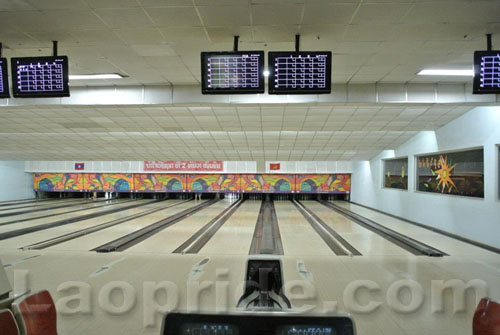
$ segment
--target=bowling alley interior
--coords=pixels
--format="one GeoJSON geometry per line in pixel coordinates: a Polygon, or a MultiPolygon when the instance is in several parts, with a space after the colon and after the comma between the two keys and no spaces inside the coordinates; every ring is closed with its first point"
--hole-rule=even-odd
{"type": "Polygon", "coordinates": [[[111,335],[500,335],[500,5],[500,1],[485,0],[0,0],[0,335],[111,335]]]}

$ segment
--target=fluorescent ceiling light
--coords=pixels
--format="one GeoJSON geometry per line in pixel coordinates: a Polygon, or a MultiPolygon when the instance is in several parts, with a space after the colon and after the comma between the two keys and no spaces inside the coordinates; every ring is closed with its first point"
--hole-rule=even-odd
{"type": "Polygon", "coordinates": [[[464,70],[442,69],[424,69],[419,72],[418,75],[422,75],[441,76],[472,76],[474,75],[474,71],[472,69],[468,70],[464,70]]]}
{"type": "Polygon", "coordinates": [[[103,79],[119,79],[123,78],[123,76],[119,74],[113,73],[109,74],[96,74],[76,75],[69,75],[69,79],[72,80],[84,80],[103,79]]]}

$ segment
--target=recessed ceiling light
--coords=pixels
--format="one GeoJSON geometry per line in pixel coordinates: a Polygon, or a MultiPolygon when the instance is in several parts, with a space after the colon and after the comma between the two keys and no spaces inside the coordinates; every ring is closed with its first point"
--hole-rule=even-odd
{"type": "Polygon", "coordinates": [[[267,77],[269,76],[270,72],[267,70],[266,69],[263,73],[264,76],[267,77]]]}
{"type": "Polygon", "coordinates": [[[119,74],[113,73],[109,74],[95,74],[75,75],[69,75],[69,79],[72,80],[84,80],[103,79],[119,79],[123,78],[123,76],[119,74]]]}
{"type": "Polygon", "coordinates": [[[471,69],[464,70],[466,69],[459,70],[447,69],[424,69],[419,72],[418,75],[422,75],[441,76],[473,76],[475,72],[471,69]]]}

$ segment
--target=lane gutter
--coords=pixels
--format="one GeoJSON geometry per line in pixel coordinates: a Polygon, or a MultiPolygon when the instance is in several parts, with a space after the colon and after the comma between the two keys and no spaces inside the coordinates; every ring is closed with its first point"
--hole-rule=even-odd
{"type": "Polygon", "coordinates": [[[182,211],[131,233],[95,248],[89,251],[104,252],[110,252],[123,251],[143,241],[161,231],[177,223],[191,215],[201,210],[214,204],[220,200],[218,199],[214,199],[202,203],[182,211]]]}
{"type": "Polygon", "coordinates": [[[112,214],[117,212],[135,208],[144,206],[161,201],[163,200],[155,200],[144,203],[136,204],[118,208],[116,209],[112,209],[96,213],[92,213],[68,219],[64,219],[57,221],[52,222],[15,230],[2,233],[0,233],[0,240],[3,240],[35,232],[52,228],[73,223],[105,215],[112,214]]]}
{"type": "Polygon", "coordinates": [[[61,215],[64,215],[88,210],[92,210],[98,208],[113,206],[130,202],[135,201],[137,200],[133,199],[129,199],[131,200],[120,201],[118,202],[108,203],[101,205],[92,207],[76,209],[77,210],[72,210],[60,213],[51,214],[39,216],[28,218],[16,220],[8,221],[0,223],[0,227],[1,226],[18,223],[31,221],[40,219],[44,218],[53,217],[61,215]]]}
{"type": "Polygon", "coordinates": [[[438,257],[447,256],[449,255],[440,250],[409,237],[403,234],[386,227],[378,223],[353,212],[326,201],[322,200],[318,200],[318,202],[367,229],[373,232],[413,254],[419,256],[423,255],[433,257],[438,257]]]}
{"type": "Polygon", "coordinates": [[[194,234],[187,240],[172,252],[179,254],[194,254],[199,252],[209,241],[215,234],[224,224],[238,209],[242,205],[245,200],[241,199],[226,208],[218,215],[194,234]]]}
{"type": "Polygon", "coordinates": [[[25,250],[30,250],[34,249],[39,250],[51,247],[77,238],[86,235],[126,222],[158,212],[181,204],[191,201],[191,199],[179,202],[158,208],[148,210],[119,219],[113,220],[94,226],[87,228],[62,235],[49,239],[29,245],[19,248],[25,250]]]}
{"type": "Polygon", "coordinates": [[[328,225],[322,220],[313,212],[309,209],[303,204],[296,200],[292,200],[292,202],[298,210],[304,217],[323,240],[330,248],[336,255],[343,256],[362,256],[362,254],[348,242],[332,228],[328,225]]]}

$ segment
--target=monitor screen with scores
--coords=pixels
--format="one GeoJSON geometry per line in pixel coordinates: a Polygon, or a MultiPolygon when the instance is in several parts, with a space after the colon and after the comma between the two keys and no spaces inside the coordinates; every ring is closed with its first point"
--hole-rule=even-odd
{"type": "Polygon", "coordinates": [[[0,99],[5,98],[9,98],[10,96],[9,91],[8,78],[8,74],[7,59],[3,58],[0,58],[0,99]]]}
{"type": "Polygon", "coordinates": [[[269,52],[268,56],[269,62],[269,70],[270,74],[268,79],[269,87],[268,94],[326,94],[331,93],[331,74],[332,54],[329,50],[324,52],[269,52]]]}
{"type": "Polygon", "coordinates": [[[474,54],[474,70],[473,93],[478,94],[496,94],[500,93],[500,50],[495,51],[476,51],[474,54]]]}
{"type": "Polygon", "coordinates": [[[264,69],[264,51],[235,51],[231,52],[201,52],[202,86],[202,94],[239,94],[264,93],[265,89],[263,68],[264,69]]]}
{"type": "Polygon", "coordinates": [[[54,97],[66,97],[70,96],[69,87],[68,60],[67,56],[56,56],[52,57],[34,57],[12,58],[11,62],[12,84],[13,96],[17,98],[31,98],[54,97]]]}

